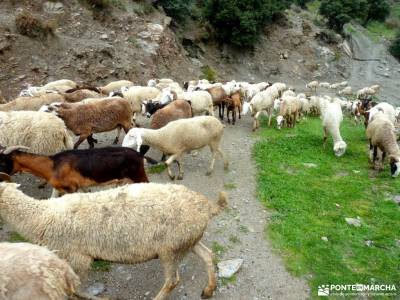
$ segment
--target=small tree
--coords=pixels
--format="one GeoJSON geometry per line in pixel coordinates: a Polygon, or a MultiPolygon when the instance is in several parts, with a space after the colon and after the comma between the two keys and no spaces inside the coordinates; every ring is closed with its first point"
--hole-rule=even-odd
{"type": "Polygon", "coordinates": [[[389,49],[391,54],[399,60],[400,60],[400,31],[399,31],[396,36],[396,37],[393,41],[389,49]]]}
{"type": "Polygon", "coordinates": [[[168,16],[172,17],[174,19],[178,22],[184,22],[189,15],[190,17],[190,9],[193,4],[194,0],[159,0],[154,3],[162,6],[168,16]]]}
{"type": "Polygon", "coordinates": [[[368,13],[366,21],[367,22],[370,20],[384,21],[389,15],[390,13],[390,6],[387,0],[368,0],[369,4],[368,13]]]}

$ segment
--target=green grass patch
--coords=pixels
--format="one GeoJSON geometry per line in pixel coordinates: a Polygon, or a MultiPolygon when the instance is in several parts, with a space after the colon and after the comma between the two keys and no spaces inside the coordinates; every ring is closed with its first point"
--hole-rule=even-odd
{"type": "Polygon", "coordinates": [[[379,42],[382,37],[387,38],[385,39],[391,40],[395,38],[396,34],[396,29],[388,27],[385,23],[375,21],[371,21],[366,25],[368,36],[375,42],[379,42]]]}
{"type": "Polygon", "coordinates": [[[151,174],[158,174],[164,172],[167,168],[166,164],[156,164],[158,165],[150,166],[148,169],[148,173],[151,174]]]}
{"type": "Polygon", "coordinates": [[[228,183],[226,183],[224,184],[224,188],[228,190],[233,190],[237,188],[236,184],[232,182],[228,183]]]}
{"type": "Polygon", "coordinates": [[[91,266],[91,267],[93,271],[108,272],[111,270],[111,262],[107,261],[99,260],[94,260],[91,266]]]}
{"type": "Polygon", "coordinates": [[[272,128],[262,129],[259,133],[260,139],[253,148],[258,170],[258,195],[263,204],[273,212],[267,230],[267,234],[277,251],[283,256],[289,270],[295,275],[309,278],[311,297],[315,298],[318,284],[353,284],[358,283],[399,284],[400,280],[399,264],[400,248],[396,243],[400,235],[400,211],[398,205],[388,199],[395,194],[400,194],[400,179],[391,179],[387,163],[384,172],[377,173],[370,169],[368,158],[368,144],[363,126],[356,126],[346,119],[342,125],[341,133],[349,145],[345,155],[339,158],[334,156],[332,142],[330,138],[325,150],[322,146],[323,136],[321,122],[318,118],[312,118],[302,122],[294,129],[284,129],[280,131],[272,128]],[[345,217],[356,218],[361,217],[362,227],[349,226],[345,221],[345,217]],[[313,168],[304,166],[304,162],[318,165],[313,168]],[[373,241],[372,247],[368,247],[364,242],[373,241]],[[321,236],[327,236],[328,242],[321,241],[321,236]]]}
{"type": "Polygon", "coordinates": [[[18,233],[16,232],[11,232],[9,235],[8,242],[16,243],[23,242],[30,242],[18,233]]]}
{"type": "Polygon", "coordinates": [[[240,243],[240,239],[236,236],[235,235],[231,235],[229,238],[229,241],[233,244],[238,244],[240,243]]]}
{"type": "Polygon", "coordinates": [[[227,286],[229,284],[235,284],[237,280],[237,279],[236,275],[232,275],[231,277],[227,278],[222,278],[220,279],[222,287],[223,286],[227,286]]]}
{"type": "Polygon", "coordinates": [[[319,0],[315,0],[315,1],[308,2],[306,6],[307,6],[307,8],[311,13],[315,14],[319,14],[319,9],[321,4],[319,0]]]}

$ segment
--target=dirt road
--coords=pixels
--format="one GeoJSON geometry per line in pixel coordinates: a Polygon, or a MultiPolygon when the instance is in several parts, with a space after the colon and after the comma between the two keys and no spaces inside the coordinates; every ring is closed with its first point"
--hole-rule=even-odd
{"type": "MultiPolygon", "coordinates": [[[[255,167],[251,155],[252,146],[255,140],[251,132],[251,117],[245,117],[234,126],[227,125],[223,139],[223,148],[230,161],[230,171],[224,171],[222,161],[216,161],[214,174],[210,176],[205,175],[210,158],[209,149],[200,150],[197,156],[186,155],[183,161],[185,170],[184,180],[178,182],[206,195],[211,199],[216,199],[219,190],[226,190],[230,193],[229,202],[229,209],[222,214],[213,219],[203,239],[204,243],[208,246],[219,250],[218,259],[223,260],[235,258],[241,258],[245,261],[232,283],[223,283],[219,281],[218,288],[213,299],[306,299],[308,294],[308,287],[304,280],[292,277],[284,267],[282,260],[272,249],[270,244],[266,238],[265,230],[269,215],[256,197],[255,167]]],[[[113,264],[110,272],[92,272],[85,286],[90,286],[95,283],[104,285],[104,291],[100,296],[107,296],[113,299],[150,299],[154,297],[163,284],[162,268],[157,259],[137,266],[113,264]]],[[[180,268],[181,282],[173,292],[171,299],[200,299],[201,292],[206,283],[207,277],[201,261],[192,254],[188,254],[180,268]]],[[[43,198],[50,193],[49,189],[41,190],[36,189],[37,180],[29,176],[23,175],[17,179],[29,194],[43,198]]],[[[170,183],[167,173],[149,175],[152,182],[170,183]]],[[[100,145],[110,145],[114,137],[114,133],[98,135],[100,145]]],[[[149,153],[155,158],[160,159],[160,154],[156,151],[149,153]]],[[[5,232],[9,229],[5,225],[0,236],[5,239],[5,232]]]]}

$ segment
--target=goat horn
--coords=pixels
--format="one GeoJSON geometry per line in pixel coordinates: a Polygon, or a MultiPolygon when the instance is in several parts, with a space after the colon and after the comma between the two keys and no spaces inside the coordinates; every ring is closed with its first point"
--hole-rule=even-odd
{"type": "Polygon", "coordinates": [[[31,148],[24,146],[17,145],[19,146],[14,146],[8,147],[4,150],[1,152],[4,154],[9,154],[14,151],[19,150],[28,150],[31,148]]]}
{"type": "Polygon", "coordinates": [[[1,181],[12,182],[11,178],[8,174],[0,172],[0,183],[1,181]]]}

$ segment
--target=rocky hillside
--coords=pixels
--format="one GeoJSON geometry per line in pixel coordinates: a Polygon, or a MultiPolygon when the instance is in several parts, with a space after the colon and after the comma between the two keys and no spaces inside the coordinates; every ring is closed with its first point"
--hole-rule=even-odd
{"type": "Polygon", "coordinates": [[[85,4],[84,0],[59,1],[61,2],[2,0],[0,4],[0,61],[2,68],[0,75],[0,88],[7,98],[15,97],[19,90],[27,84],[38,85],[54,79],[67,78],[86,83],[101,83],[120,78],[129,79],[140,84],[146,83],[148,79],[155,77],[171,77],[179,81],[198,78],[202,73],[202,66],[208,66],[215,70],[220,80],[232,79],[253,81],[260,80],[282,80],[301,86],[307,81],[314,78],[333,82],[347,78],[350,74],[349,65],[341,46],[342,41],[340,37],[321,30],[313,24],[312,19],[308,12],[297,9],[288,10],[283,17],[273,25],[266,28],[260,41],[253,50],[235,49],[220,45],[211,39],[208,30],[196,20],[190,20],[183,26],[178,25],[159,8],[154,8],[145,2],[137,2],[130,0],[119,0],[118,5],[106,11],[100,12],[85,4]],[[20,34],[21,30],[17,30],[16,18],[27,11],[35,18],[50,25],[54,34],[33,38],[20,34]]]}

